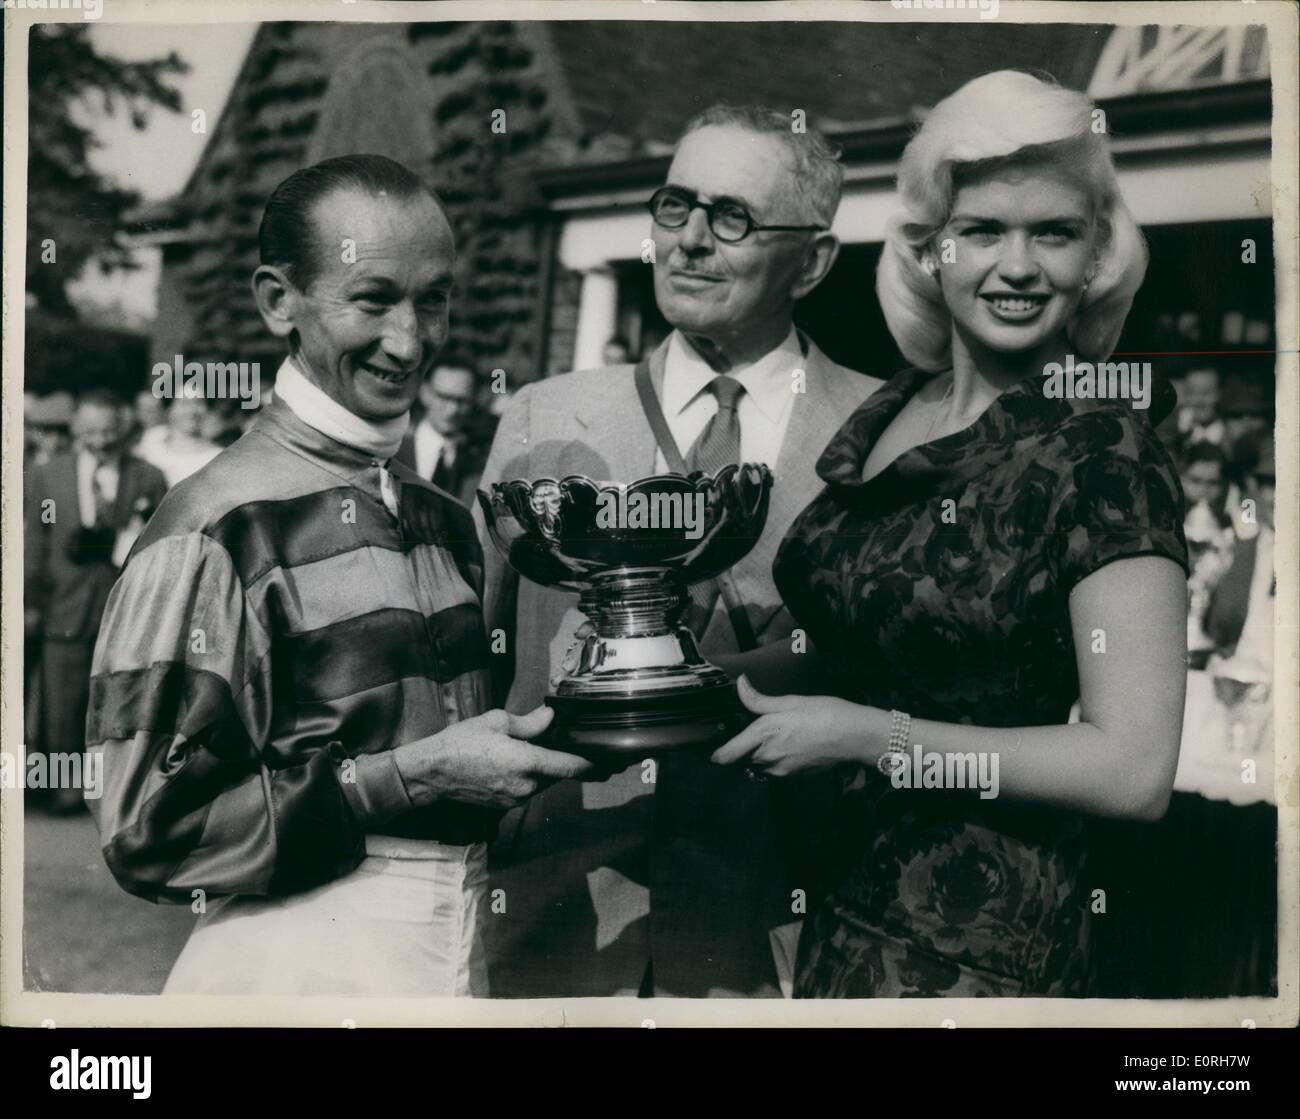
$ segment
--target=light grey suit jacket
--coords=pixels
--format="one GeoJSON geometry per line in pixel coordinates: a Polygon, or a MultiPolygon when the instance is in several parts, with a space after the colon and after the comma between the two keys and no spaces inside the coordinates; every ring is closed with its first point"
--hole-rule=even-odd
{"type": "MultiPolygon", "coordinates": [[[[653,785],[637,765],[602,785],[561,782],[507,816],[493,854],[494,887],[507,888],[507,911],[488,926],[493,995],[574,995],[635,993],[652,954],[656,990],[679,995],[776,993],[767,929],[791,920],[789,884],[776,865],[766,788],[701,759],[661,759],[653,785]],[[707,838],[694,833],[685,819],[700,814],[710,819],[707,838]]],[[[559,376],[521,388],[502,419],[480,484],[581,473],[595,479],[628,482],[655,472],[656,444],[637,397],[631,364],[559,376]]],[[[730,571],[757,638],[763,644],[788,636],[795,624],[775,591],[771,572],[774,556],[791,523],[823,487],[814,469],[824,445],[881,381],[833,363],[807,339],[803,392],[796,393],[777,464],[767,521],[758,545],[730,571]]],[[[582,618],[575,594],[545,589],[515,575],[486,534],[481,508],[474,509],[485,556],[485,617],[489,631],[501,629],[514,656],[507,708],[521,714],[540,704],[582,618]]],[[[738,650],[730,620],[720,600],[700,645],[705,657],[738,650]]],[[[667,341],[650,358],[652,383],[661,397],[667,341]]]]}

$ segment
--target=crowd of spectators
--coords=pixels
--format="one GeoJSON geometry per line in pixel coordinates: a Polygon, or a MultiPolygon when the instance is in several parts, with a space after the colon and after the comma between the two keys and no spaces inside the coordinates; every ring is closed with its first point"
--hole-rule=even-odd
{"type": "MultiPolygon", "coordinates": [[[[26,749],[50,756],[78,754],[83,750],[92,654],[109,591],[136,538],[168,489],[202,468],[244,433],[274,395],[271,387],[251,409],[238,400],[213,400],[200,397],[162,398],[146,387],[129,400],[98,386],[81,392],[26,393],[24,400],[24,708],[26,749]]],[[[406,441],[397,457],[425,478],[465,501],[473,500],[496,423],[475,365],[461,357],[439,361],[426,378],[406,441]]],[[[28,786],[28,803],[58,815],[84,811],[80,789],[28,786]]]]}
{"type": "MultiPolygon", "coordinates": [[[[1226,398],[1218,369],[1199,365],[1178,379],[1179,407],[1160,431],[1182,478],[1189,559],[1187,700],[1176,790],[1166,819],[1154,825],[1118,825],[1099,851],[1094,872],[1120,904],[1103,930],[1111,949],[1100,954],[1104,996],[1255,995],[1275,986],[1277,820],[1273,787],[1274,455],[1272,412],[1262,393],[1226,398]],[[1187,922],[1198,923],[1198,936],[1186,936],[1187,922]]],[[[50,753],[82,750],[91,655],[108,592],[133,542],[167,489],[204,466],[244,432],[258,412],[234,401],[160,400],[147,389],[128,403],[99,388],[77,396],[60,392],[24,398],[26,748],[50,753]]],[[[500,409],[470,360],[448,355],[429,372],[398,459],[463,501],[473,501],[500,409]]],[[[78,790],[29,790],[30,800],[57,814],[83,810],[78,790]]],[[[611,338],[604,356],[613,362],[637,359],[622,338],[611,338]]]]}
{"type": "Polygon", "coordinates": [[[1225,394],[1219,369],[1197,365],[1178,380],[1179,406],[1161,433],[1179,471],[1185,502],[1184,528],[1188,546],[1188,676],[1179,764],[1169,811],[1157,824],[1103,823],[1092,874],[1108,897],[1106,917],[1098,924],[1100,995],[1107,997],[1223,997],[1267,994],[1276,990],[1277,814],[1273,778],[1273,646],[1276,585],[1273,566],[1275,467],[1272,411],[1261,392],[1238,386],[1225,394]]]}

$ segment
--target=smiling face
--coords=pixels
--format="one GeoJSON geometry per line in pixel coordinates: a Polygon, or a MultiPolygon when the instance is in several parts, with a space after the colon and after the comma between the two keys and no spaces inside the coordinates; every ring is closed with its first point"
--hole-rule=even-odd
{"type": "MultiPolygon", "coordinates": [[[[701,336],[726,350],[740,341],[761,355],[779,343],[789,331],[794,302],[813,287],[820,275],[808,282],[808,262],[811,232],[753,232],[736,245],[716,240],[703,210],[693,209],[684,227],[672,231],[652,223],[651,231],[656,247],[653,276],[657,303],[668,322],[685,333],[701,336]]],[[[778,138],[735,126],[706,126],[684,136],[668,171],[667,184],[694,192],[705,203],[728,197],[742,204],[757,224],[796,225],[813,224],[799,203],[788,156],[778,138]]]]}
{"type": "Polygon", "coordinates": [[[1077,310],[1094,257],[1094,212],[1087,190],[1060,171],[1047,168],[1007,168],[963,185],[956,193],[951,217],[936,239],[935,257],[942,262],[939,273],[944,299],[956,329],[970,348],[982,348],[1001,354],[1020,354],[1060,342],[1066,325],[1077,310]],[[943,261],[942,242],[950,237],[955,244],[955,260],[943,261]]]}
{"type": "Polygon", "coordinates": [[[420,390],[423,377],[447,339],[449,302],[455,248],[450,227],[434,199],[422,194],[409,199],[390,199],[346,188],[327,195],[314,206],[316,270],[305,291],[288,282],[282,292],[277,289],[276,269],[261,268],[255,281],[264,317],[275,333],[285,336],[296,329],[299,342],[295,356],[307,375],[333,399],[360,417],[375,421],[394,418],[408,411],[420,390]]]}

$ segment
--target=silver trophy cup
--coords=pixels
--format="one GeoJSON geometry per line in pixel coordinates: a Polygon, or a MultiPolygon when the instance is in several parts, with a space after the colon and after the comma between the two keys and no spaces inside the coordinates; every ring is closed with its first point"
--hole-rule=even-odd
{"type": "Polygon", "coordinates": [[[686,587],[715,578],[745,556],[759,540],[767,515],[772,476],[765,464],[728,465],[714,474],[659,474],[624,485],[572,475],[559,479],[505,481],[477,494],[492,540],[516,572],[540,585],[580,593],[579,607],[595,628],[579,642],[576,665],[545,700],[557,712],[544,740],[548,745],[591,757],[629,760],[668,750],[705,746],[728,738],[750,719],[726,674],[703,658],[686,620],[692,603],[686,587]]]}

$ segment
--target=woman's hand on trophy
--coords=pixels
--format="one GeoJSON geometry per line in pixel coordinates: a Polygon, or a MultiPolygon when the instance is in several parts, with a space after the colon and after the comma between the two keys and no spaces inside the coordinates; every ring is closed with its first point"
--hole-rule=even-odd
{"type": "Polygon", "coordinates": [[[737,682],[737,692],[745,707],[759,717],[710,756],[713,762],[724,765],[745,764],[747,772],[757,778],[776,777],[826,770],[845,765],[870,765],[874,756],[870,746],[873,709],[829,696],[765,695],[755,689],[744,675],[737,682]]]}
{"type": "Polygon", "coordinates": [[[596,768],[584,758],[534,745],[530,740],[543,734],[553,717],[553,710],[542,705],[523,717],[498,709],[457,723],[436,734],[395,749],[394,757],[409,797],[416,807],[444,800],[505,809],[515,807],[557,780],[593,776],[596,768]]]}

